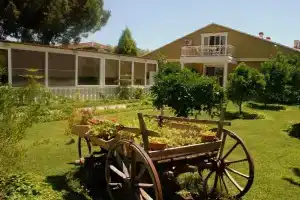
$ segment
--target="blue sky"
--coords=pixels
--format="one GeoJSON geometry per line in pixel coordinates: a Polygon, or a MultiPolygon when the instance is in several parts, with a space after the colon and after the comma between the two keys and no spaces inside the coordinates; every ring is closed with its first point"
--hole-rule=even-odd
{"type": "Polygon", "coordinates": [[[216,0],[212,1],[194,0],[104,0],[104,8],[111,10],[112,15],[106,26],[99,31],[83,40],[86,41],[92,41],[107,44],[116,45],[123,29],[127,26],[131,29],[133,36],[137,43],[138,47],[153,50],[163,45],[213,22],[256,35],[261,31],[265,32],[265,36],[270,36],[272,40],[292,47],[294,39],[300,39],[300,0],[252,0],[248,1],[238,0],[216,0]]]}

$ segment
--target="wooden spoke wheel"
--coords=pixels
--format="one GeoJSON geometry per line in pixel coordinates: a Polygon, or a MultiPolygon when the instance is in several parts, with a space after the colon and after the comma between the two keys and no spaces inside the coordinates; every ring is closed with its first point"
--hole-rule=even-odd
{"type": "Polygon", "coordinates": [[[84,137],[85,138],[79,137],[78,140],[78,155],[80,160],[85,158],[86,157],[91,155],[91,144],[88,138],[84,137]]]}
{"type": "Polygon", "coordinates": [[[126,140],[121,140],[112,147],[109,151],[107,158],[105,169],[105,173],[109,195],[112,200],[124,199],[137,200],[163,200],[161,186],[158,174],[154,165],[152,161],[148,155],[141,147],[130,141],[126,140]]]}
{"type": "Polygon", "coordinates": [[[223,129],[223,136],[221,146],[216,157],[209,159],[207,166],[209,166],[208,170],[199,170],[204,181],[204,191],[207,196],[215,198],[217,197],[214,195],[220,195],[230,197],[239,198],[243,196],[248,192],[251,187],[253,183],[254,177],[254,166],[253,161],[250,154],[246,148],[243,141],[234,133],[228,130],[223,129]]]}

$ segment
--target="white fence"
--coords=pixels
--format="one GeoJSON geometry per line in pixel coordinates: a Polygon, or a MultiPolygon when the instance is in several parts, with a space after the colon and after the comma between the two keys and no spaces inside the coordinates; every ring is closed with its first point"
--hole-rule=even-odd
{"type": "MultiPolygon", "coordinates": [[[[104,88],[96,87],[50,87],[49,89],[53,94],[57,96],[61,96],[69,98],[73,98],[78,97],[84,100],[98,100],[104,98],[102,97],[107,97],[117,95],[118,89],[117,87],[108,87],[104,88]]],[[[143,87],[144,92],[148,92],[150,91],[150,87],[143,87]]],[[[130,87],[133,89],[134,89],[134,87],[130,87]]]]}

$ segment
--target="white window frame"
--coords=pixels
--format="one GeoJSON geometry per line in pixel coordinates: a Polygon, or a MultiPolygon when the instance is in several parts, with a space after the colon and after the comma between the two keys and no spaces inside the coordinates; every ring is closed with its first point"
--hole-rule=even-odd
{"type": "Polygon", "coordinates": [[[92,56],[93,55],[89,56],[85,56],[84,54],[84,56],[79,54],[79,55],[76,56],[77,67],[76,71],[77,69],[76,78],[77,86],[80,87],[99,87],[101,84],[101,63],[103,58],[102,57],[92,56]],[[98,77],[99,75],[99,80],[97,85],[82,85],[78,83],[79,77],[78,72],[79,74],[79,57],[90,58],[98,59],[100,61],[99,64],[99,72],[98,77]]]}
{"type": "Polygon", "coordinates": [[[11,84],[12,84],[12,67],[11,52],[11,48],[5,47],[0,46],[0,49],[5,50],[7,50],[7,60],[8,64],[7,62],[8,66],[7,66],[8,68],[7,74],[8,78],[8,83],[11,84]]]}
{"type": "Polygon", "coordinates": [[[134,69],[136,65],[135,66],[136,63],[143,64],[144,64],[144,84],[142,85],[138,85],[134,84],[135,82],[135,75],[134,71],[136,70],[133,69],[133,74],[132,79],[133,83],[132,86],[146,86],[146,74],[147,66],[147,62],[139,62],[133,61],[133,67],[134,69]]]}
{"type": "Polygon", "coordinates": [[[207,33],[201,34],[201,45],[204,46],[204,39],[205,37],[216,36],[225,36],[225,44],[227,47],[228,37],[228,32],[221,32],[219,33],[207,33]]]}
{"type": "Polygon", "coordinates": [[[120,77],[121,63],[121,61],[124,61],[120,59],[108,58],[106,60],[105,58],[104,68],[104,70],[105,68],[104,73],[106,73],[106,64],[107,60],[114,60],[118,61],[118,77],[117,81],[118,79],[118,84],[110,85],[106,85],[106,81],[105,83],[106,78],[106,74],[104,74],[104,86],[109,88],[110,87],[116,87],[120,86],[120,80],[119,82],[120,77]]]}
{"type": "Polygon", "coordinates": [[[158,64],[146,62],[145,65],[146,63],[145,76],[145,86],[147,87],[155,85],[154,84],[154,79],[151,85],[150,83],[150,72],[153,72],[154,73],[153,76],[158,72],[158,64]],[[147,84],[147,76],[148,64],[155,64],[156,65],[155,70],[157,71],[150,71],[149,74],[149,84],[147,84]]]}

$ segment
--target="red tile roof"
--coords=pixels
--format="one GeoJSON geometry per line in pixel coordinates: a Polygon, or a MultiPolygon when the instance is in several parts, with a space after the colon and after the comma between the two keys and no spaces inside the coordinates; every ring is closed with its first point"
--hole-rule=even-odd
{"type": "Polygon", "coordinates": [[[106,50],[110,47],[109,46],[94,42],[88,42],[84,43],[72,44],[66,45],[62,45],[62,46],[67,48],[70,49],[81,49],[90,48],[101,49],[106,50]]]}

